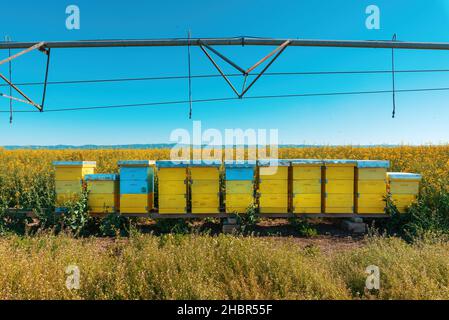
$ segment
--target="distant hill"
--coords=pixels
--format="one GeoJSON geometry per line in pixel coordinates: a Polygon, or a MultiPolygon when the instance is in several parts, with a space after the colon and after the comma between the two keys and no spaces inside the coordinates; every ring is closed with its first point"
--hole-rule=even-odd
{"type": "MultiPolygon", "coordinates": [[[[21,149],[32,150],[37,150],[41,149],[50,150],[78,149],[94,150],[97,149],[161,149],[172,148],[176,144],[163,143],[158,144],[137,144],[115,145],[84,145],[80,146],[68,145],[41,146],[37,145],[21,146],[11,145],[13,146],[3,146],[7,150],[17,150],[21,149]]],[[[319,147],[324,147],[324,145],[316,145],[294,144],[286,144],[284,145],[280,145],[279,148],[296,148],[319,147]]],[[[398,145],[356,145],[352,147],[394,147],[398,145]]]]}

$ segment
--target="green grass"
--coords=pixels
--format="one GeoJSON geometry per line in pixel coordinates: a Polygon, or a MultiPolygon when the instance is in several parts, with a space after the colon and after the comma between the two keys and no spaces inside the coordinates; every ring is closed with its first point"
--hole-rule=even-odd
{"type": "Polygon", "coordinates": [[[157,236],[135,234],[128,238],[106,239],[91,238],[77,239],[62,235],[57,236],[44,234],[31,237],[8,236],[0,239],[0,299],[355,299],[449,299],[449,243],[439,242],[409,244],[397,238],[371,238],[365,247],[322,254],[319,249],[301,248],[290,240],[280,242],[270,238],[238,237],[233,236],[169,235],[157,236]],[[370,264],[379,266],[381,274],[381,289],[375,292],[367,292],[364,287],[366,277],[365,270],[370,264]],[[66,277],[65,270],[68,265],[77,265],[81,271],[80,289],[70,291],[65,286],[66,277]]]}

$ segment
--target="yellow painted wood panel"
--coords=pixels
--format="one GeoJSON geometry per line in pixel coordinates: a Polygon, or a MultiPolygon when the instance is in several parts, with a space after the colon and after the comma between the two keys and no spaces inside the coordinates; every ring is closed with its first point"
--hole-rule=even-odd
{"type": "Polygon", "coordinates": [[[321,212],[321,207],[294,207],[293,213],[298,214],[320,214],[321,212]]]}
{"type": "Polygon", "coordinates": [[[280,207],[280,208],[284,207],[288,207],[288,194],[286,193],[284,194],[261,194],[259,201],[260,208],[265,207],[280,207]]]}
{"type": "Polygon", "coordinates": [[[159,195],[159,211],[160,209],[169,208],[184,208],[187,206],[186,203],[186,199],[185,195],[159,195]]]}
{"type": "Polygon", "coordinates": [[[183,180],[163,180],[159,179],[158,184],[158,193],[161,195],[181,194],[180,195],[186,194],[187,190],[186,182],[183,180]]]}
{"type": "Polygon", "coordinates": [[[59,181],[82,180],[86,174],[94,174],[95,172],[95,168],[93,167],[56,167],[55,170],[55,181],[59,181]]]}
{"type": "Polygon", "coordinates": [[[327,194],[325,199],[326,201],[326,208],[337,208],[342,207],[344,208],[349,207],[353,207],[354,205],[354,195],[352,194],[327,194]]]}
{"type": "Polygon", "coordinates": [[[358,176],[359,180],[385,180],[386,178],[387,168],[358,168],[358,176]]]}
{"type": "Polygon", "coordinates": [[[327,167],[326,168],[326,179],[330,180],[337,179],[350,180],[354,180],[354,167],[350,166],[329,166],[327,167]]]}
{"type": "Polygon", "coordinates": [[[298,209],[299,208],[320,208],[321,210],[321,194],[296,194],[293,198],[293,207],[298,209]]]}
{"type": "Polygon", "coordinates": [[[217,194],[219,191],[219,181],[217,180],[193,180],[191,184],[191,188],[192,194],[217,194]]]}
{"type": "Polygon", "coordinates": [[[252,195],[242,194],[227,194],[226,197],[226,207],[233,207],[240,208],[242,207],[246,209],[247,207],[251,206],[254,202],[252,195]]]}
{"type": "Polygon", "coordinates": [[[277,214],[288,213],[288,207],[261,207],[260,209],[260,213],[263,214],[277,214]]]}
{"type": "Polygon", "coordinates": [[[191,179],[194,180],[219,180],[219,168],[213,167],[209,168],[205,167],[206,168],[198,167],[191,167],[190,170],[191,179]]]}
{"type": "Polygon", "coordinates": [[[358,214],[384,214],[385,212],[385,207],[359,207],[358,210],[358,214]]]}
{"type": "Polygon", "coordinates": [[[70,193],[79,194],[82,192],[82,185],[81,180],[78,180],[74,181],[55,181],[55,190],[57,194],[63,193],[67,193],[70,194],[70,193]]]}
{"type": "Polygon", "coordinates": [[[371,207],[369,208],[376,207],[383,207],[387,206],[385,200],[384,202],[385,194],[359,194],[358,197],[358,206],[359,208],[366,207],[371,207]]]}
{"type": "Polygon", "coordinates": [[[387,192],[387,186],[385,180],[366,180],[362,181],[358,181],[358,193],[361,194],[386,194],[387,192]]]}
{"type": "Polygon", "coordinates": [[[314,179],[312,180],[294,180],[293,183],[293,194],[320,194],[321,192],[321,179],[314,179]]]}
{"type": "Polygon", "coordinates": [[[150,198],[148,194],[121,194],[120,197],[120,210],[122,213],[122,208],[142,208],[148,211],[150,206],[150,198]]]}
{"type": "Polygon", "coordinates": [[[187,169],[185,168],[160,168],[159,167],[157,176],[160,181],[169,180],[182,180],[182,181],[186,180],[187,176],[187,169]]]}
{"type": "Polygon", "coordinates": [[[115,207],[117,202],[117,198],[116,195],[112,194],[89,194],[88,199],[88,206],[91,207],[115,207]]]}
{"type": "Polygon", "coordinates": [[[292,170],[293,170],[293,179],[296,180],[320,180],[321,178],[321,166],[294,166],[292,170]]]}
{"type": "Polygon", "coordinates": [[[88,190],[90,194],[113,194],[117,192],[118,194],[118,188],[119,190],[118,183],[115,181],[97,181],[93,180],[95,181],[87,181],[87,190],[88,190]]]}
{"type": "Polygon", "coordinates": [[[226,193],[229,194],[252,194],[254,190],[254,185],[252,181],[226,181],[226,193]]]}
{"type": "Polygon", "coordinates": [[[192,194],[191,198],[192,208],[209,208],[214,207],[219,208],[219,197],[216,193],[214,194],[192,194]]]}
{"type": "Polygon", "coordinates": [[[419,182],[411,181],[391,181],[389,185],[389,189],[392,194],[418,194],[419,192],[419,182]]]}
{"type": "Polygon", "coordinates": [[[259,170],[259,175],[260,179],[265,180],[288,180],[288,170],[289,168],[285,166],[280,166],[276,167],[260,167],[259,170]]]}
{"type": "Polygon", "coordinates": [[[326,193],[331,194],[353,194],[354,192],[354,181],[352,180],[328,180],[326,184],[326,193]]]}
{"type": "Polygon", "coordinates": [[[259,192],[262,194],[277,194],[288,193],[288,180],[262,180],[259,184],[259,192]]]}

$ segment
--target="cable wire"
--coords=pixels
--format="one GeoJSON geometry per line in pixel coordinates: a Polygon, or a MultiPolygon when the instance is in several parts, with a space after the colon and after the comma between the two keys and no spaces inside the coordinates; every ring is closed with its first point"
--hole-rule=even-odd
{"type": "MultiPolygon", "coordinates": [[[[58,81],[48,81],[47,85],[81,84],[96,83],[126,82],[141,81],[175,80],[182,80],[189,79],[189,75],[176,75],[174,76],[165,76],[145,77],[123,78],[99,79],[72,80],[58,81]]],[[[393,70],[371,70],[349,71],[322,71],[300,72],[268,72],[263,75],[265,76],[283,76],[306,75],[346,75],[355,74],[353,75],[362,74],[391,74],[393,70]]],[[[409,70],[395,70],[395,74],[400,73],[444,73],[449,72],[449,69],[411,69],[409,70]]],[[[206,74],[202,75],[191,75],[190,79],[217,78],[221,78],[221,74],[206,74]]],[[[44,82],[24,82],[15,84],[19,86],[33,86],[44,85],[44,82]]],[[[229,74],[224,74],[228,77],[240,77],[243,75],[236,73],[229,74]]],[[[255,73],[250,76],[258,76],[260,73],[255,73]]],[[[0,84],[0,87],[9,86],[6,84],[0,84]]]]}
{"type": "MultiPolygon", "coordinates": [[[[392,93],[392,90],[377,90],[375,91],[360,91],[338,92],[316,93],[301,93],[295,94],[273,95],[247,96],[242,99],[235,97],[211,98],[191,100],[193,103],[197,103],[220,102],[238,100],[263,99],[295,98],[304,97],[334,96],[355,95],[378,94],[383,94],[392,93]]],[[[60,108],[50,108],[45,110],[44,113],[51,112],[65,112],[89,110],[106,109],[128,108],[135,107],[157,106],[162,105],[171,105],[184,104],[189,102],[189,100],[176,100],[174,101],[165,101],[141,103],[97,106],[76,107],[60,108]]],[[[449,91],[449,87],[442,87],[438,88],[420,88],[395,90],[396,93],[426,92],[445,91],[449,91]]],[[[14,112],[25,113],[40,113],[40,111],[28,110],[17,110],[14,112]]],[[[9,111],[0,111],[1,114],[9,111]]]]}

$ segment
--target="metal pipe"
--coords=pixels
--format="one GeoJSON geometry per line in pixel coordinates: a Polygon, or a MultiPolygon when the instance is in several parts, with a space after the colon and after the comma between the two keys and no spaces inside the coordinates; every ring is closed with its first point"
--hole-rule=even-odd
{"type": "MultiPolygon", "coordinates": [[[[237,38],[182,39],[153,39],[131,40],[93,40],[71,41],[55,41],[45,42],[45,48],[96,48],[119,47],[160,47],[183,46],[199,46],[202,44],[220,46],[247,46],[251,45],[256,46],[279,46],[290,39],[241,38],[237,38]]],[[[298,47],[331,47],[364,48],[407,49],[432,50],[449,50],[449,43],[427,42],[374,41],[358,40],[317,40],[298,39],[290,40],[289,46],[298,47]]],[[[0,42],[0,49],[21,49],[28,48],[36,44],[36,42],[0,42]]]]}

